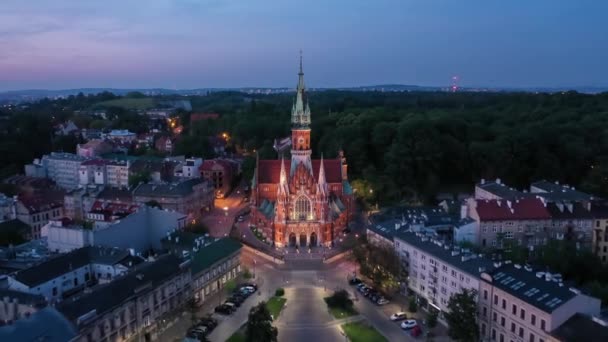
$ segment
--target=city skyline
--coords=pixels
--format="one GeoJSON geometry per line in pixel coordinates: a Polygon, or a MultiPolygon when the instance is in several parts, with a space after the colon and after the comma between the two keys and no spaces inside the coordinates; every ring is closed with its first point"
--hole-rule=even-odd
{"type": "Polygon", "coordinates": [[[10,0],[0,4],[0,41],[5,47],[0,53],[0,91],[26,89],[60,89],[88,87],[185,89],[215,87],[295,87],[292,80],[300,49],[304,51],[305,67],[308,83],[313,87],[347,87],[386,84],[401,84],[427,86],[449,86],[453,75],[459,76],[459,85],[465,87],[567,87],[606,86],[608,71],[601,63],[608,58],[608,37],[601,13],[607,12],[608,4],[589,1],[567,3],[544,0],[531,3],[520,1],[492,5],[475,0],[465,4],[439,0],[422,3],[411,1],[382,1],[371,3],[360,1],[309,2],[273,1],[253,4],[242,1],[151,1],[145,3],[110,1],[102,3],[84,3],[73,1],[40,1],[36,7],[10,0]]]}

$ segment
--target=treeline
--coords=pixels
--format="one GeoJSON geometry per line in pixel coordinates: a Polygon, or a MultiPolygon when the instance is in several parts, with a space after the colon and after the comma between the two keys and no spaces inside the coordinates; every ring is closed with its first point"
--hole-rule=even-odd
{"type": "MultiPolygon", "coordinates": [[[[315,156],[335,157],[340,148],[344,149],[349,163],[350,177],[356,187],[375,191],[362,191],[369,201],[382,203],[402,200],[431,201],[438,192],[470,190],[472,184],[482,178],[491,179],[500,178],[512,186],[524,188],[532,181],[542,179],[558,180],[604,196],[608,195],[608,94],[590,95],[572,92],[551,94],[509,93],[397,93],[327,91],[309,94],[312,111],[312,139],[315,156]]],[[[262,157],[272,157],[271,139],[289,135],[289,123],[293,94],[262,96],[248,96],[237,93],[218,93],[192,100],[196,110],[216,111],[222,114],[222,119],[214,124],[216,131],[229,130],[235,142],[247,147],[258,148],[262,157]]]]}
{"type": "MultiPolygon", "coordinates": [[[[550,94],[514,93],[452,93],[430,92],[394,93],[325,91],[308,93],[312,113],[312,142],[315,156],[335,157],[340,148],[344,149],[349,165],[350,178],[360,196],[366,197],[369,203],[384,203],[404,200],[429,202],[440,192],[470,191],[472,184],[482,178],[498,178],[515,187],[523,188],[532,181],[544,178],[570,184],[599,195],[608,196],[608,94],[588,95],[573,92],[550,94]]],[[[294,94],[266,95],[251,95],[235,92],[223,92],[189,97],[195,112],[218,112],[221,119],[190,125],[187,112],[180,114],[191,144],[201,143],[201,148],[193,147],[194,151],[205,148],[201,137],[228,132],[232,143],[249,151],[255,150],[263,159],[276,157],[272,147],[272,140],[290,135],[290,113],[294,94]]],[[[43,100],[22,111],[1,114],[8,116],[0,137],[1,165],[18,165],[49,150],[51,146],[51,125],[71,117],[74,110],[87,108],[96,103],[118,98],[108,92],[94,96],[77,96],[57,101],[43,100]]],[[[140,122],[129,113],[117,112],[110,127],[126,125],[137,131],[143,129],[140,122]]],[[[102,125],[94,122],[83,122],[85,126],[102,125]]]]}

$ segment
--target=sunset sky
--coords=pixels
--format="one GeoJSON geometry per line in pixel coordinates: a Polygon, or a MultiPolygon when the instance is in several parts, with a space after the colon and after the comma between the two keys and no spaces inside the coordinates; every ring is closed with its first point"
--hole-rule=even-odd
{"type": "Polygon", "coordinates": [[[461,86],[606,86],[608,80],[608,1],[600,0],[349,0],[149,0],[145,1],[123,0],[88,1],[82,0],[0,0],[0,90],[40,88],[53,89],[84,87],[149,88],[156,87],[177,88],[263,86],[280,87],[295,85],[299,50],[304,50],[304,66],[308,86],[317,87],[385,84],[448,85],[453,75],[459,75],[461,86]]]}

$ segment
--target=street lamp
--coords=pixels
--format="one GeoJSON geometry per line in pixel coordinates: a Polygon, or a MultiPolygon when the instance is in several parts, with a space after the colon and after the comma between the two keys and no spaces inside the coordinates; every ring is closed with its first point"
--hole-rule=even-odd
{"type": "Polygon", "coordinates": [[[225,213],[225,216],[228,216],[228,211],[229,209],[226,205],[223,209],[225,213]]]}

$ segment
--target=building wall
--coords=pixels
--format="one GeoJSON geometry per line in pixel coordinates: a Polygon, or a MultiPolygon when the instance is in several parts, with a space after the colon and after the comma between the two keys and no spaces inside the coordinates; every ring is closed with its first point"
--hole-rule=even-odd
{"type": "Polygon", "coordinates": [[[79,171],[81,163],[86,159],[84,158],[73,154],[59,153],[52,152],[51,155],[45,155],[42,159],[42,163],[47,173],[47,177],[55,181],[58,186],[70,190],[78,187],[79,179],[79,171]]]}
{"type": "Polygon", "coordinates": [[[79,229],[75,228],[59,226],[51,222],[43,227],[41,235],[47,239],[47,243],[49,251],[64,253],[86,246],[93,245],[93,230],[79,229]]]}
{"type": "Polygon", "coordinates": [[[82,342],[113,341],[125,341],[131,339],[138,333],[154,332],[157,324],[161,323],[161,318],[166,317],[166,315],[184,307],[191,297],[192,292],[190,286],[191,279],[189,271],[183,271],[156,287],[146,291],[140,291],[133,297],[119,306],[107,312],[99,314],[77,325],[80,335],[73,341],[82,342]]]}
{"type": "Polygon", "coordinates": [[[240,251],[219,261],[208,268],[196,274],[192,274],[192,288],[197,305],[201,305],[205,303],[209,297],[223,289],[227,281],[234,279],[241,273],[240,256],[240,251]]]}
{"type": "Polygon", "coordinates": [[[593,222],[593,227],[594,231],[592,239],[592,252],[598,256],[603,263],[608,263],[608,219],[595,219],[593,222]]]}
{"type": "Polygon", "coordinates": [[[25,207],[21,201],[18,201],[16,205],[16,213],[18,219],[32,227],[32,236],[35,240],[41,237],[41,231],[43,226],[44,226],[51,220],[57,219],[63,216],[63,206],[57,206],[44,211],[36,212],[30,212],[28,208],[25,207]]]}
{"type": "Polygon", "coordinates": [[[50,303],[61,301],[63,293],[84,285],[87,281],[92,280],[92,265],[85,265],[85,266],[72,270],[68,270],[63,274],[51,280],[31,287],[25,284],[19,282],[13,278],[9,278],[10,288],[15,290],[27,292],[28,293],[42,295],[50,303]]]}
{"type": "Polygon", "coordinates": [[[458,293],[464,288],[478,291],[480,281],[477,275],[473,275],[461,269],[457,268],[414,246],[401,239],[395,237],[394,241],[395,249],[403,262],[405,267],[408,271],[409,279],[408,285],[409,289],[425,299],[435,307],[443,312],[447,311],[447,306],[449,299],[453,294],[458,293]]]}
{"type": "Polygon", "coordinates": [[[109,164],[106,166],[107,176],[107,185],[115,187],[128,187],[129,183],[128,184],[129,174],[129,165],[126,163],[123,164],[121,163],[119,164],[109,164]]]}
{"type": "Polygon", "coordinates": [[[28,304],[23,303],[19,303],[18,299],[14,298],[10,298],[0,298],[0,321],[4,322],[13,321],[26,317],[38,311],[38,308],[28,304]]]}

